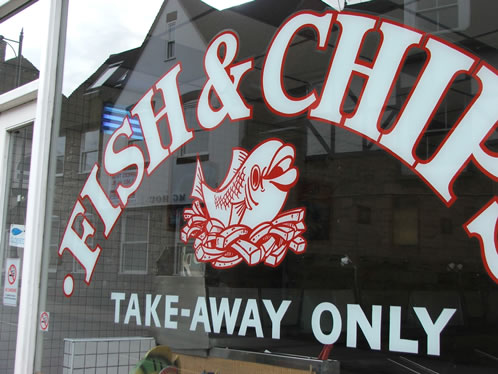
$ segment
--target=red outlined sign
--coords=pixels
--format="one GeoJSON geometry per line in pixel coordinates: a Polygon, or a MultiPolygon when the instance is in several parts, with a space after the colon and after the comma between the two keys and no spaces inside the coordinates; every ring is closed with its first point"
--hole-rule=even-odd
{"type": "Polygon", "coordinates": [[[17,279],[17,268],[15,264],[11,264],[8,269],[7,274],[8,283],[10,286],[14,285],[17,279]]]}
{"type": "Polygon", "coordinates": [[[17,306],[18,289],[20,269],[20,258],[6,258],[5,273],[4,287],[3,298],[3,305],[8,306],[17,306]]]}
{"type": "MultiPolygon", "coordinates": [[[[306,115],[309,120],[319,121],[342,128],[360,136],[390,153],[422,179],[449,208],[457,198],[452,186],[467,165],[472,162],[493,181],[498,181],[497,155],[485,146],[485,141],[497,130],[498,106],[493,104],[498,96],[498,70],[466,51],[440,38],[379,17],[349,12],[331,12],[317,13],[304,11],[293,15],[278,29],[268,48],[261,73],[261,93],[267,108],[279,117],[306,115]],[[320,92],[313,90],[303,97],[290,97],[284,86],[284,69],[292,41],[303,28],[313,28],[317,36],[316,50],[324,50],[330,47],[327,43],[335,26],[340,30],[320,92]],[[477,82],[478,90],[432,156],[426,160],[418,158],[415,152],[429,125],[459,75],[467,75],[477,82]],[[414,47],[423,50],[427,58],[402,107],[393,119],[391,129],[379,127],[408,54],[414,47]],[[354,111],[350,113],[344,112],[344,103],[355,76],[364,79],[354,111]],[[371,33],[378,33],[382,39],[371,62],[359,57],[366,39],[371,33]]],[[[216,268],[229,268],[243,261],[250,265],[262,263],[274,267],[280,264],[288,249],[301,254],[306,248],[306,240],[300,235],[306,231],[304,207],[282,212],[289,190],[297,183],[298,171],[294,166],[295,148],[273,139],[268,139],[250,152],[236,147],[232,155],[232,163],[221,186],[215,189],[206,185],[200,162],[197,168],[192,196],[194,203],[183,212],[187,225],[182,229],[181,238],[185,243],[192,238],[198,261],[210,262],[216,268]]],[[[59,249],[59,256],[66,252],[73,256],[85,270],[85,283],[90,284],[102,247],[88,248],[86,238],[95,236],[96,227],[86,219],[82,201],[86,199],[92,204],[104,226],[103,237],[107,239],[128,203],[128,199],[139,187],[144,175],[151,176],[162,163],[183,146],[195,138],[195,133],[187,126],[178,82],[182,67],[179,62],[149,89],[131,111],[131,116],[139,119],[148,155],[130,145],[119,152],[113,150],[114,142],[121,136],[130,137],[131,129],[127,116],[106,147],[103,172],[96,163],[75,204],[59,249]],[[134,165],[140,170],[131,187],[121,184],[117,187],[118,205],[114,205],[100,184],[98,172],[112,176],[134,165]],[[163,119],[167,119],[167,128],[172,144],[165,146],[158,126],[163,119]],[[157,112],[151,106],[152,96],[162,92],[164,104],[157,112]],[[76,233],[72,226],[77,215],[83,216],[83,237],[76,233]],[[145,171],[145,161],[148,157],[149,163],[145,171]]],[[[200,125],[205,131],[213,130],[228,117],[232,121],[252,118],[252,109],[239,91],[239,85],[247,72],[253,69],[253,59],[237,62],[240,41],[234,33],[227,31],[217,35],[207,47],[204,64],[207,80],[198,102],[197,114],[200,125]],[[213,108],[210,100],[213,96],[219,100],[222,108],[213,108]]],[[[481,210],[468,229],[469,234],[480,238],[484,265],[497,284],[496,235],[495,195],[491,210],[481,210]]],[[[64,295],[71,297],[75,280],[68,274],[64,282],[64,295]]]]}
{"type": "Polygon", "coordinates": [[[39,325],[40,331],[46,332],[49,328],[49,324],[50,320],[49,312],[42,312],[40,315],[39,325]]]}

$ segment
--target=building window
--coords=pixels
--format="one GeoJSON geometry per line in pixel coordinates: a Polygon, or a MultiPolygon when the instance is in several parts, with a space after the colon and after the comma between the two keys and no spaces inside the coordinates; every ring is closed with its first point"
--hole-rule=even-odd
{"type": "Polygon", "coordinates": [[[418,230],[419,232],[418,224],[418,202],[414,199],[406,198],[399,198],[394,200],[393,215],[393,239],[394,245],[403,246],[418,246],[418,230]]]}
{"type": "Polygon", "coordinates": [[[108,80],[117,70],[123,62],[124,61],[120,61],[120,62],[113,64],[106,69],[99,77],[87,90],[91,90],[99,88],[105,84],[108,80]]]}
{"type": "Polygon", "coordinates": [[[430,33],[441,33],[451,31],[464,30],[470,25],[470,0],[425,0],[421,1],[405,0],[405,22],[406,24],[430,33]]]}
{"type": "Polygon", "coordinates": [[[80,158],[80,173],[85,173],[90,172],[93,166],[98,160],[99,138],[99,130],[93,130],[95,131],[90,131],[83,134],[81,139],[80,158]]]}
{"type": "Polygon", "coordinates": [[[64,167],[65,151],[66,137],[58,137],[56,141],[56,176],[62,176],[64,173],[64,167]]]}
{"type": "Polygon", "coordinates": [[[198,155],[201,156],[208,154],[209,138],[209,132],[205,130],[201,129],[200,125],[198,124],[196,110],[197,105],[197,101],[192,101],[185,104],[184,107],[185,120],[188,128],[194,131],[194,138],[180,149],[179,154],[179,158],[186,158],[198,155]]]}
{"type": "Polygon", "coordinates": [[[149,231],[149,212],[129,212],[122,218],[121,245],[120,268],[121,273],[143,274],[147,273],[148,267],[148,253],[149,231]]]}
{"type": "Polygon", "coordinates": [[[175,57],[175,34],[176,22],[169,22],[167,25],[167,35],[166,54],[166,58],[167,60],[176,58],[175,57]]]}

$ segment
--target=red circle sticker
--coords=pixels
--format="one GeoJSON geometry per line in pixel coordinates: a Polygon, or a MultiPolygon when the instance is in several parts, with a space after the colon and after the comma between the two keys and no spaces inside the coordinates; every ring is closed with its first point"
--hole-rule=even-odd
{"type": "Polygon", "coordinates": [[[8,269],[8,283],[12,286],[15,282],[17,278],[17,269],[15,265],[13,264],[11,264],[8,269]]]}
{"type": "Polygon", "coordinates": [[[40,329],[43,331],[47,331],[49,326],[49,313],[47,312],[42,312],[40,316],[40,329]]]}

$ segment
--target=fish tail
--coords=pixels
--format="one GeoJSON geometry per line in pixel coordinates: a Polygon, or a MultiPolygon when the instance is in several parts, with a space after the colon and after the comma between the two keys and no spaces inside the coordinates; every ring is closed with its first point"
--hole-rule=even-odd
{"type": "Polygon", "coordinates": [[[201,200],[202,201],[204,201],[203,191],[203,187],[205,179],[202,169],[201,164],[199,159],[197,159],[196,169],[193,188],[191,195],[192,198],[197,198],[201,200]]]}

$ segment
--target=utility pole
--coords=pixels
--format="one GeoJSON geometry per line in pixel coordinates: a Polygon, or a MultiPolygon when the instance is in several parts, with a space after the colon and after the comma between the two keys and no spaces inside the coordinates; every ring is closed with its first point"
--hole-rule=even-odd
{"type": "Polygon", "coordinates": [[[23,28],[22,28],[19,36],[18,53],[18,61],[17,74],[16,87],[18,87],[21,85],[21,81],[22,61],[22,47],[24,34],[23,33],[23,28]]]}

